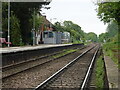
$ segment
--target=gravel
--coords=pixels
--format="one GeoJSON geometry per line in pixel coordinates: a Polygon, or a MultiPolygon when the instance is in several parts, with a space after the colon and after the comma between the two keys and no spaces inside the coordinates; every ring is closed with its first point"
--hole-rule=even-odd
{"type": "Polygon", "coordinates": [[[39,84],[49,77],[64,66],[69,62],[79,55],[80,54],[87,49],[92,47],[94,45],[90,45],[90,46],[86,48],[74,53],[58,59],[53,61],[49,63],[47,63],[45,64],[34,68],[21,73],[15,75],[11,77],[4,79],[3,80],[3,88],[34,88],[39,84]]]}
{"type": "Polygon", "coordinates": [[[61,75],[54,81],[51,81],[54,83],[51,83],[45,88],[50,89],[59,89],[57,88],[62,89],[66,89],[67,87],[68,90],[71,89],[79,89],[82,83],[88,68],[93,56],[93,54],[95,51],[95,49],[92,50],[84,56],[82,57],[74,64],[69,68],[61,75]]]}

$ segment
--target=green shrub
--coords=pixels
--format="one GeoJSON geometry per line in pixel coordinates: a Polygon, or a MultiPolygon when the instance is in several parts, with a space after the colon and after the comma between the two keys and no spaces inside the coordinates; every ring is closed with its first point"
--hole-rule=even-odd
{"type": "Polygon", "coordinates": [[[20,23],[18,19],[15,15],[12,14],[11,17],[11,29],[10,33],[11,37],[11,41],[13,46],[17,46],[22,45],[21,36],[20,28],[20,24],[18,23],[20,23]]]}
{"type": "Polygon", "coordinates": [[[118,57],[115,57],[115,52],[114,51],[118,52],[116,51],[119,49],[117,41],[116,43],[114,42],[109,42],[103,45],[103,50],[104,48],[105,54],[106,56],[110,56],[113,61],[117,64],[118,64],[118,57]]]}

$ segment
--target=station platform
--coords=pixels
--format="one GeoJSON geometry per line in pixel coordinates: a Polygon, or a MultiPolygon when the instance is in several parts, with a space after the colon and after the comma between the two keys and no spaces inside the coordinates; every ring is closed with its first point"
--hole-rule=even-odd
{"type": "Polygon", "coordinates": [[[42,49],[54,47],[66,46],[73,45],[71,44],[40,44],[42,45],[34,46],[28,46],[14,47],[10,47],[0,48],[0,53],[9,53],[23,51],[33,50],[42,49]]]}
{"type": "Polygon", "coordinates": [[[109,56],[104,56],[106,69],[107,73],[108,80],[109,88],[109,89],[113,89],[118,90],[118,83],[119,85],[118,81],[118,77],[119,73],[118,75],[119,71],[118,73],[118,67],[117,66],[109,56]]]}

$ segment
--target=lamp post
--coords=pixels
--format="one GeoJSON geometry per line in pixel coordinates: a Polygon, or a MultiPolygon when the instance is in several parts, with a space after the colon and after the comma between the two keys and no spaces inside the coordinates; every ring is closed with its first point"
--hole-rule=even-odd
{"type": "Polygon", "coordinates": [[[35,45],[35,8],[34,8],[33,21],[33,30],[32,28],[33,36],[33,45],[35,45]]]}
{"type": "MultiPolygon", "coordinates": [[[[8,42],[10,42],[10,0],[8,2],[8,42]]],[[[8,47],[10,47],[10,44],[8,44],[8,47]]]]}

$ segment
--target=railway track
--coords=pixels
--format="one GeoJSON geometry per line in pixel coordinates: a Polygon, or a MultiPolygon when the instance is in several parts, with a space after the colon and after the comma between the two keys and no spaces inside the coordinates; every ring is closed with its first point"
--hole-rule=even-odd
{"type": "Polygon", "coordinates": [[[71,58],[74,58],[79,55],[81,51],[81,55],[80,57],[95,47],[93,46],[95,45],[91,45],[91,46],[80,50],[80,52],[78,49],[78,51],[69,55],[64,55],[66,56],[66,60],[65,60],[63,55],[62,58],[58,58],[54,61],[53,59],[51,62],[47,63],[47,62],[44,64],[35,66],[28,69],[24,70],[20,72],[9,75],[4,78],[3,79],[3,88],[35,88],[38,84],[43,82],[44,80],[48,78],[54,73],[61,69],[62,67],[71,62],[71,58]],[[82,51],[87,50],[84,52],[82,51]],[[79,51],[79,54],[78,52],[79,51]]]}
{"type": "Polygon", "coordinates": [[[71,90],[69,89],[80,90],[78,89],[82,90],[86,88],[87,84],[89,81],[90,76],[92,71],[93,66],[97,53],[99,49],[99,46],[95,46],[97,47],[93,47],[88,50],[87,50],[74,59],[62,68],[47,79],[45,80],[37,86],[34,90],[67,90],[65,89],[71,90]]]}
{"type": "MultiPolygon", "coordinates": [[[[55,60],[61,57],[55,58],[54,58],[51,56],[57,55],[61,53],[63,53],[66,51],[62,50],[62,51],[56,52],[49,55],[42,56],[37,58],[26,61],[12,65],[7,66],[2,68],[2,72],[3,70],[2,75],[2,79],[4,79],[12,76],[25,71],[30,69],[44,64],[47,63],[52,62],[50,61],[55,60]]],[[[84,47],[78,48],[72,48],[75,49],[79,49],[77,50],[85,48],[85,45],[84,47]]],[[[69,53],[65,55],[71,54],[71,53],[69,53]]],[[[69,50],[71,49],[66,49],[69,50]]],[[[73,53],[75,52],[71,52],[73,53]]]]}
{"type": "Polygon", "coordinates": [[[92,67],[94,67],[92,71],[91,76],[89,82],[87,86],[90,90],[95,90],[97,88],[95,84],[96,80],[96,74],[95,76],[96,72],[96,67],[97,69],[96,63],[98,59],[102,54],[102,48],[100,47],[98,52],[97,55],[96,59],[94,63],[94,66],[92,67]]]}

